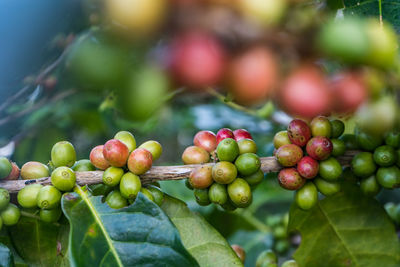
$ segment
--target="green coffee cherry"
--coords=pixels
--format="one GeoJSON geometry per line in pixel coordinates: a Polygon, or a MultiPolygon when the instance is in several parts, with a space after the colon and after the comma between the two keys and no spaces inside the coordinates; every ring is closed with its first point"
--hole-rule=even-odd
{"type": "Polygon", "coordinates": [[[222,161],[215,164],[212,169],[212,176],[215,182],[222,184],[228,184],[232,182],[237,176],[237,170],[235,166],[235,165],[230,162],[224,161],[222,161]]]}
{"type": "Polygon", "coordinates": [[[397,160],[397,156],[396,152],[394,148],[388,145],[384,145],[377,148],[376,148],[373,154],[373,156],[375,163],[379,165],[379,166],[388,167],[395,164],[397,160]]]}
{"type": "Polygon", "coordinates": [[[119,209],[127,206],[128,205],[128,201],[122,196],[119,190],[115,190],[108,194],[108,195],[106,198],[106,202],[111,208],[115,209],[119,209]]]}
{"type": "Polygon", "coordinates": [[[310,124],[311,132],[312,132],[312,136],[321,136],[329,138],[331,137],[332,130],[331,123],[326,117],[322,116],[318,116],[314,118],[313,119],[310,124]]]}
{"type": "Polygon", "coordinates": [[[92,164],[90,160],[86,159],[83,159],[78,161],[72,166],[72,170],[75,171],[80,171],[78,172],[85,171],[95,171],[96,169],[94,165],[92,164]]]}
{"type": "Polygon", "coordinates": [[[6,208],[8,205],[10,201],[10,195],[8,191],[9,190],[3,189],[5,188],[0,188],[0,211],[6,208]]]}
{"type": "Polygon", "coordinates": [[[208,194],[209,194],[209,198],[212,203],[222,205],[226,203],[228,199],[228,195],[227,193],[226,186],[221,184],[215,183],[210,186],[208,194]]]}
{"type": "Polygon", "coordinates": [[[342,173],[342,167],[341,165],[336,158],[332,157],[329,158],[325,160],[319,162],[319,175],[326,180],[331,181],[335,181],[339,179],[341,177],[342,173]]]}
{"type": "Polygon", "coordinates": [[[33,208],[37,207],[37,197],[39,193],[39,192],[43,187],[43,185],[39,184],[32,184],[27,186],[26,186],[18,192],[17,198],[19,205],[23,207],[24,208],[33,208]]]}
{"type": "Polygon", "coordinates": [[[143,187],[140,189],[140,191],[141,193],[149,199],[149,200],[154,202],[154,198],[150,191],[143,187]]]}
{"type": "Polygon", "coordinates": [[[360,147],[364,150],[371,151],[373,151],[384,142],[381,136],[377,135],[370,134],[362,131],[360,129],[356,128],[355,133],[356,131],[356,139],[359,146],[360,147]]]}
{"type": "Polygon", "coordinates": [[[267,264],[276,264],[278,261],[278,259],[275,253],[270,249],[268,249],[259,254],[256,261],[256,267],[260,267],[267,266],[267,264]]]}
{"type": "Polygon", "coordinates": [[[40,220],[44,222],[51,223],[56,222],[60,219],[62,212],[63,211],[59,208],[54,208],[56,209],[44,210],[46,209],[41,209],[39,213],[40,220]]]}
{"type": "Polygon", "coordinates": [[[244,176],[243,179],[245,179],[248,184],[253,187],[254,186],[256,186],[262,182],[264,178],[264,173],[259,169],[258,171],[248,176],[244,176]]]}
{"type": "Polygon", "coordinates": [[[185,185],[188,189],[193,190],[194,189],[190,183],[189,179],[185,179],[185,185]]]}
{"type": "Polygon", "coordinates": [[[346,134],[341,136],[340,135],[339,139],[345,142],[346,149],[349,150],[355,150],[359,149],[359,147],[358,143],[354,134],[346,134]]]}
{"type": "Polygon", "coordinates": [[[299,266],[295,260],[287,260],[289,261],[285,261],[281,266],[282,267],[297,267],[299,266]]]}
{"type": "Polygon", "coordinates": [[[160,143],[156,141],[150,140],[152,141],[148,141],[140,145],[139,148],[143,148],[151,152],[153,159],[153,161],[157,160],[161,155],[163,150],[162,151],[162,147],[160,143]]]}
{"type": "Polygon", "coordinates": [[[0,213],[0,214],[2,221],[4,225],[11,226],[17,224],[20,218],[21,214],[21,213],[18,207],[15,205],[11,203],[0,213]]]}
{"type": "Polygon", "coordinates": [[[209,199],[208,190],[209,189],[194,189],[194,195],[197,203],[202,206],[206,206],[210,204],[211,203],[209,199]]]}
{"type": "Polygon", "coordinates": [[[6,177],[11,173],[12,169],[12,165],[10,161],[8,159],[4,157],[0,157],[0,179],[2,179],[6,177]]]}
{"type": "Polygon", "coordinates": [[[135,138],[130,132],[126,131],[119,131],[119,132],[115,134],[114,139],[120,140],[123,143],[128,147],[129,152],[132,152],[135,148],[136,150],[136,142],[135,138]]]}
{"type": "Polygon", "coordinates": [[[235,164],[236,167],[238,171],[241,175],[246,176],[253,174],[259,170],[261,166],[261,163],[258,156],[256,154],[252,153],[246,153],[241,155],[236,159],[235,164]]]}
{"type": "Polygon", "coordinates": [[[331,155],[335,157],[336,157],[340,156],[344,154],[346,150],[346,146],[344,142],[344,141],[337,139],[331,139],[331,141],[333,145],[333,149],[331,155]]]}
{"type": "Polygon", "coordinates": [[[363,193],[368,196],[372,196],[371,197],[375,196],[380,192],[381,188],[381,187],[377,181],[375,175],[372,175],[371,177],[365,178],[360,181],[360,188],[363,193]]]}
{"type": "Polygon", "coordinates": [[[323,195],[328,196],[332,195],[340,191],[341,189],[341,183],[339,182],[331,181],[327,181],[319,177],[318,177],[313,180],[313,181],[317,188],[319,192],[321,192],[323,195]]]}
{"type": "Polygon", "coordinates": [[[233,211],[237,209],[237,208],[228,197],[228,200],[223,205],[219,205],[226,211],[233,211]]]}
{"type": "Polygon", "coordinates": [[[52,172],[51,177],[51,181],[52,183],[58,190],[63,191],[71,191],[75,185],[76,181],[76,177],[75,172],[71,169],[67,167],[58,167],[52,172]]]}
{"type": "Polygon", "coordinates": [[[282,254],[286,252],[290,247],[290,244],[288,240],[282,239],[284,240],[278,240],[275,244],[275,249],[278,253],[282,254]]]}
{"type": "Polygon", "coordinates": [[[384,207],[389,217],[394,221],[396,221],[396,209],[397,209],[396,205],[392,202],[389,202],[385,203],[384,207]]]}
{"type": "Polygon", "coordinates": [[[62,166],[71,167],[75,164],[76,158],[76,154],[74,146],[70,143],[66,141],[62,141],[57,143],[53,146],[53,147],[51,151],[51,161],[54,167],[56,168],[62,166]]]}
{"type": "Polygon", "coordinates": [[[122,176],[120,184],[120,190],[121,194],[124,198],[131,199],[131,200],[135,199],[138,193],[141,189],[141,182],[140,178],[136,175],[130,172],[128,172],[122,176]]]}
{"type": "Polygon", "coordinates": [[[296,192],[295,197],[296,204],[302,209],[305,210],[309,210],[315,206],[318,200],[318,192],[316,186],[311,182],[307,182],[305,185],[296,192]]]}
{"type": "Polygon", "coordinates": [[[356,155],[353,158],[351,163],[351,167],[355,175],[359,177],[368,177],[374,174],[376,170],[377,167],[373,159],[373,154],[369,152],[361,152],[356,155]]]}
{"type": "Polygon", "coordinates": [[[393,166],[391,167],[380,167],[377,172],[376,174],[376,178],[378,182],[381,186],[385,188],[390,189],[396,188],[400,186],[400,170],[397,166],[393,166]]]}
{"type": "Polygon", "coordinates": [[[249,206],[251,204],[252,200],[252,196],[251,189],[249,185],[244,179],[238,178],[228,185],[227,191],[230,198],[234,205],[240,208],[244,208],[249,206]]]}
{"type": "Polygon", "coordinates": [[[217,152],[218,157],[220,161],[224,161],[233,162],[239,154],[239,147],[237,143],[234,139],[230,138],[224,138],[218,145],[216,150],[217,152]]]}
{"type": "Polygon", "coordinates": [[[163,202],[164,194],[158,187],[151,185],[147,187],[148,191],[150,191],[153,196],[154,200],[155,203],[159,206],[161,206],[163,202]]]}
{"type": "Polygon", "coordinates": [[[338,138],[343,134],[345,127],[344,123],[340,120],[332,120],[331,123],[331,137],[334,138],[338,138]]]}
{"type": "Polygon", "coordinates": [[[287,235],[287,230],[284,226],[280,225],[279,225],[273,229],[273,234],[276,239],[280,239],[287,238],[288,234],[287,235]]]}
{"type": "Polygon", "coordinates": [[[56,187],[49,185],[47,185],[40,189],[37,198],[37,206],[42,209],[53,209],[59,206],[60,205],[61,197],[61,193],[56,187]]]}
{"type": "Polygon", "coordinates": [[[249,139],[242,139],[237,142],[238,144],[239,150],[239,154],[250,153],[257,153],[257,146],[255,142],[253,140],[249,139]]]}
{"type": "Polygon", "coordinates": [[[121,179],[124,174],[124,170],[122,168],[114,167],[109,167],[104,171],[102,179],[104,184],[110,186],[115,186],[119,184],[121,179]]]}
{"type": "Polygon", "coordinates": [[[32,179],[36,179],[49,176],[49,168],[45,165],[39,162],[35,162],[31,161],[24,164],[21,168],[21,173],[20,171],[21,178],[25,180],[32,179]]]}
{"type": "Polygon", "coordinates": [[[400,147],[400,132],[398,132],[392,131],[388,133],[385,138],[385,144],[391,146],[396,149],[400,147]]]}

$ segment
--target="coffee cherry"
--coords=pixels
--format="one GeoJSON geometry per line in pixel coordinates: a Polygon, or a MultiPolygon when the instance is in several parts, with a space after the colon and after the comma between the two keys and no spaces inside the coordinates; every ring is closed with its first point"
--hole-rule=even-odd
{"type": "Polygon", "coordinates": [[[119,187],[120,188],[120,192],[123,197],[127,199],[135,199],[138,193],[141,189],[141,182],[140,178],[136,175],[132,173],[128,172],[122,176],[119,187]]]}
{"type": "Polygon", "coordinates": [[[229,197],[234,204],[235,205],[240,208],[244,208],[249,206],[251,204],[252,200],[252,196],[251,189],[249,185],[244,179],[238,178],[228,185],[227,189],[229,197]]]}
{"type": "Polygon", "coordinates": [[[270,249],[268,249],[259,254],[256,261],[256,267],[262,267],[267,266],[269,267],[268,264],[274,264],[278,262],[278,259],[275,253],[270,249]]]}
{"type": "Polygon", "coordinates": [[[319,175],[324,179],[330,181],[335,181],[339,179],[342,173],[342,167],[338,160],[333,157],[327,158],[329,159],[324,160],[319,163],[319,175]]]}
{"type": "Polygon", "coordinates": [[[102,145],[101,145],[94,147],[91,151],[90,156],[90,160],[93,165],[97,168],[101,170],[103,170],[107,169],[110,165],[108,161],[104,158],[103,150],[104,146],[102,145]]]}
{"type": "Polygon", "coordinates": [[[51,154],[51,161],[54,167],[56,168],[61,166],[72,167],[74,164],[76,160],[76,154],[74,146],[69,142],[65,141],[62,141],[57,143],[52,147],[51,154]]]}
{"type": "Polygon", "coordinates": [[[212,166],[209,166],[205,165],[207,166],[202,166],[198,167],[192,171],[189,177],[189,182],[192,188],[200,189],[204,189],[209,187],[214,181],[213,182],[212,171],[212,166]]]}
{"type": "Polygon", "coordinates": [[[309,210],[315,206],[318,200],[318,192],[316,186],[311,182],[307,182],[305,185],[296,192],[295,197],[296,204],[302,209],[305,210],[309,210]]]}
{"type": "Polygon", "coordinates": [[[212,176],[215,182],[222,184],[230,184],[237,176],[237,170],[235,166],[235,165],[230,162],[228,162],[223,161],[215,164],[212,169],[212,176]]]}
{"type": "Polygon", "coordinates": [[[297,267],[299,266],[295,260],[287,260],[289,261],[285,261],[281,266],[282,267],[297,267]]]}
{"type": "Polygon", "coordinates": [[[238,143],[239,150],[239,154],[250,153],[257,153],[257,146],[255,142],[253,140],[249,139],[242,139],[236,143],[238,143]]]}
{"type": "Polygon", "coordinates": [[[16,163],[14,162],[10,163],[12,164],[12,170],[9,175],[5,178],[3,179],[6,180],[18,180],[18,179],[20,175],[20,169],[16,163]]]}
{"type": "Polygon", "coordinates": [[[120,209],[127,206],[128,205],[128,201],[122,196],[119,190],[115,189],[111,193],[110,192],[106,198],[106,202],[109,206],[110,207],[114,209],[120,209]]]}
{"type": "Polygon", "coordinates": [[[277,160],[282,166],[287,167],[295,166],[302,158],[303,157],[303,153],[302,149],[298,146],[293,144],[289,144],[282,146],[276,151],[275,156],[277,160]]]}
{"type": "Polygon", "coordinates": [[[373,151],[379,146],[383,143],[383,138],[379,135],[370,134],[361,130],[357,128],[355,131],[356,135],[356,139],[358,146],[364,150],[371,151],[373,151]]]}
{"type": "Polygon", "coordinates": [[[153,159],[152,156],[151,152],[143,148],[137,148],[129,155],[128,162],[128,168],[133,174],[140,175],[146,173],[152,166],[153,159]]]}
{"type": "Polygon", "coordinates": [[[376,174],[376,178],[379,184],[383,187],[387,189],[392,189],[396,188],[400,186],[400,169],[396,166],[392,166],[390,167],[380,167],[377,172],[376,174]]]}
{"type": "Polygon", "coordinates": [[[373,197],[377,195],[381,190],[381,187],[377,180],[375,175],[371,175],[370,177],[365,178],[360,181],[360,188],[364,195],[373,197]]]}
{"type": "Polygon", "coordinates": [[[340,182],[330,181],[325,180],[319,177],[313,180],[313,181],[317,188],[319,192],[321,192],[323,195],[328,196],[332,195],[340,191],[341,189],[341,184],[340,182]]]}
{"type": "Polygon", "coordinates": [[[314,66],[306,65],[300,67],[289,75],[281,88],[279,98],[282,108],[291,114],[303,117],[311,118],[324,113],[330,109],[331,105],[331,95],[326,81],[324,75],[320,69],[314,66]]]}
{"type": "Polygon", "coordinates": [[[243,179],[245,179],[248,184],[252,187],[257,185],[261,183],[263,181],[264,177],[264,173],[259,169],[259,170],[252,174],[247,176],[244,176],[243,179]]]}
{"type": "Polygon", "coordinates": [[[12,169],[12,165],[10,161],[6,158],[4,157],[0,157],[0,179],[4,179],[5,178],[11,173],[12,169]]]}
{"type": "Polygon", "coordinates": [[[295,119],[290,122],[288,126],[287,132],[290,142],[301,147],[305,146],[310,139],[311,137],[311,130],[307,123],[304,121],[299,119],[295,119]]]}
{"type": "Polygon", "coordinates": [[[59,190],[62,191],[71,191],[75,185],[76,181],[76,176],[73,170],[67,167],[58,167],[58,168],[54,170],[51,176],[51,181],[54,186],[59,190]]]}
{"type": "Polygon", "coordinates": [[[228,128],[224,128],[220,129],[217,133],[216,137],[217,143],[217,145],[223,140],[227,138],[231,138],[234,139],[234,135],[232,131],[228,128]]]}
{"type": "Polygon", "coordinates": [[[279,172],[278,177],[278,181],[281,187],[282,187],[288,190],[296,190],[300,188],[304,185],[306,181],[299,173],[295,168],[284,168],[279,172]]]}
{"type": "Polygon", "coordinates": [[[234,139],[230,138],[226,138],[219,143],[217,147],[217,154],[220,161],[226,161],[233,162],[239,154],[239,148],[237,143],[234,139]]]}
{"type": "Polygon", "coordinates": [[[351,162],[351,166],[352,170],[356,176],[361,177],[361,178],[368,177],[374,174],[377,168],[377,167],[373,159],[373,154],[369,152],[361,152],[356,155],[353,158],[351,162]]]}
{"type": "Polygon", "coordinates": [[[154,162],[156,160],[161,156],[162,152],[162,147],[160,143],[156,141],[150,140],[152,141],[148,141],[140,145],[139,148],[142,148],[147,150],[152,154],[152,158],[154,162]]]}
{"type": "Polygon", "coordinates": [[[331,90],[334,97],[334,110],[340,113],[344,113],[353,112],[357,110],[359,106],[368,99],[368,95],[367,88],[360,74],[351,72],[344,72],[336,75],[332,80],[330,84],[331,90]]]}
{"type": "Polygon", "coordinates": [[[43,187],[43,185],[39,184],[32,184],[26,186],[19,191],[17,195],[17,199],[20,206],[24,208],[33,208],[37,207],[37,199],[39,192],[43,187]]]}
{"type": "Polygon", "coordinates": [[[3,189],[5,188],[0,188],[0,211],[7,207],[8,203],[9,205],[10,199],[10,195],[8,191],[9,190],[3,189]]]}
{"type": "Polygon", "coordinates": [[[237,102],[244,105],[255,105],[265,102],[273,93],[278,81],[278,73],[279,69],[276,57],[272,51],[264,47],[257,46],[249,49],[232,60],[227,71],[227,78],[229,91],[236,103],[237,102]]]}
{"type": "Polygon", "coordinates": [[[332,133],[331,124],[327,117],[321,116],[317,116],[311,121],[310,125],[312,136],[321,136],[329,138],[331,137],[331,131],[332,133]]]}
{"type": "Polygon", "coordinates": [[[400,146],[400,132],[390,131],[392,132],[387,133],[385,139],[385,144],[393,147],[394,148],[399,148],[400,146]]]}
{"type": "Polygon", "coordinates": [[[285,13],[286,8],[288,4],[288,1],[274,1],[252,0],[240,0],[237,2],[235,2],[240,12],[248,19],[253,22],[265,27],[270,27],[274,25],[279,22],[282,17],[285,13]]]}
{"type": "Polygon", "coordinates": [[[59,190],[55,187],[50,185],[48,185],[41,188],[37,196],[37,206],[42,209],[52,209],[58,207],[60,204],[61,198],[61,194],[59,190]]]}
{"type": "Polygon", "coordinates": [[[276,133],[274,137],[273,142],[275,149],[277,149],[284,145],[289,144],[291,144],[291,142],[289,138],[288,133],[287,131],[281,131],[277,133],[276,133]]]}
{"type": "Polygon", "coordinates": [[[86,159],[83,159],[78,161],[72,166],[72,170],[75,171],[81,172],[84,171],[95,171],[96,169],[94,165],[92,164],[90,160],[86,159]]]}
{"type": "Polygon", "coordinates": [[[44,210],[46,209],[41,209],[39,213],[40,220],[44,222],[51,223],[57,222],[60,218],[62,214],[62,210],[59,208],[54,208],[56,209],[44,210]]]}
{"type": "Polygon", "coordinates": [[[199,131],[194,137],[194,138],[193,142],[195,146],[203,148],[205,150],[210,153],[214,151],[216,149],[217,145],[216,136],[213,132],[209,131],[199,131]]]}
{"type": "Polygon", "coordinates": [[[217,204],[222,205],[226,203],[228,199],[228,194],[226,188],[226,186],[221,184],[215,183],[211,185],[208,192],[210,201],[215,204],[217,204]]]}
{"type": "Polygon", "coordinates": [[[221,208],[222,208],[226,211],[231,212],[237,209],[237,208],[232,202],[229,197],[227,201],[225,204],[221,205],[220,204],[221,208]]]}
{"type": "Polygon", "coordinates": [[[345,134],[341,136],[340,136],[339,140],[342,140],[345,144],[346,149],[349,150],[355,150],[359,149],[359,146],[356,140],[356,136],[353,134],[345,134]]]}
{"type": "Polygon", "coordinates": [[[247,130],[243,129],[236,129],[238,130],[234,130],[233,133],[235,141],[237,141],[237,142],[243,139],[248,139],[253,140],[253,138],[249,132],[247,130]]]}
{"type": "Polygon", "coordinates": [[[114,139],[116,139],[120,141],[125,144],[128,148],[129,152],[132,152],[135,148],[136,150],[136,140],[135,138],[130,132],[126,131],[120,131],[115,134],[114,139]]]}
{"type": "Polygon", "coordinates": [[[234,244],[230,246],[232,247],[232,248],[236,254],[242,262],[243,263],[245,262],[246,254],[246,253],[243,248],[238,245],[234,244]]]}
{"type": "Polygon", "coordinates": [[[317,136],[310,139],[308,143],[307,142],[306,150],[309,156],[316,160],[324,160],[328,158],[331,154],[333,149],[333,145],[329,138],[317,136]]]}
{"type": "Polygon", "coordinates": [[[238,171],[241,175],[247,176],[253,174],[259,170],[261,166],[261,163],[258,156],[256,154],[252,153],[246,153],[241,155],[236,159],[235,164],[236,167],[238,171]]]}
{"type": "Polygon", "coordinates": [[[122,168],[112,167],[108,167],[104,172],[102,178],[102,180],[105,185],[113,187],[119,184],[121,179],[124,174],[124,170],[122,168]]]}
{"type": "Polygon", "coordinates": [[[182,155],[182,160],[186,165],[189,164],[199,164],[206,163],[210,161],[210,155],[207,151],[200,147],[194,146],[190,146],[185,149],[182,155]]]}
{"type": "Polygon", "coordinates": [[[397,155],[393,147],[386,145],[384,145],[377,148],[376,148],[373,154],[373,157],[376,164],[383,167],[388,167],[395,164],[397,160],[397,155]]]}
{"type": "Polygon", "coordinates": [[[47,166],[39,162],[37,162],[31,161],[24,164],[21,169],[21,178],[25,180],[32,179],[38,179],[44,177],[48,177],[49,175],[49,170],[47,166]]]}
{"type": "Polygon", "coordinates": [[[154,199],[154,202],[159,206],[161,206],[163,202],[164,196],[164,194],[158,187],[151,185],[146,188],[149,190],[152,195],[154,199]]]}
{"type": "Polygon", "coordinates": [[[190,185],[189,179],[185,179],[185,185],[189,190],[193,190],[194,189],[191,184],[190,185]]]}
{"type": "Polygon", "coordinates": [[[219,82],[223,73],[225,60],[224,49],[214,37],[205,33],[199,32],[192,32],[174,39],[170,48],[171,62],[171,71],[177,80],[184,85],[196,90],[203,90],[205,87],[214,85],[219,82]]]}
{"type": "Polygon", "coordinates": [[[194,189],[194,195],[197,203],[202,206],[206,206],[210,204],[211,203],[209,199],[208,190],[209,189],[194,189]]]}
{"type": "Polygon", "coordinates": [[[308,156],[305,156],[299,161],[297,165],[297,169],[300,175],[303,177],[307,179],[311,179],[317,176],[319,169],[319,165],[317,161],[312,158],[308,156]]]}
{"type": "Polygon", "coordinates": [[[21,214],[21,213],[18,207],[15,205],[11,203],[0,213],[0,214],[2,221],[4,225],[11,226],[17,224],[20,218],[21,214]]]}
{"type": "MultiPolygon", "coordinates": [[[[142,187],[140,190],[141,193],[151,201],[154,202],[154,198],[150,191],[145,188],[142,187]]],[[[131,201],[134,199],[128,199],[131,201]]]]}
{"type": "Polygon", "coordinates": [[[128,159],[129,155],[129,150],[127,146],[123,143],[117,139],[113,139],[106,142],[103,148],[103,154],[104,158],[108,161],[111,166],[117,167],[121,167],[125,165],[128,159]]]}
{"type": "Polygon", "coordinates": [[[343,134],[345,127],[344,123],[340,120],[332,120],[331,123],[331,137],[333,138],[337,138],[341,136],[343,134]]]}
{"type": "Polygon", "coordinates": [[[332,145],[333,147],[331,155],[336,157],[344,155],[346,150],[346,146],[344,142],[345,141],[343,141],[339,139],[331,139],[332,145]]]}

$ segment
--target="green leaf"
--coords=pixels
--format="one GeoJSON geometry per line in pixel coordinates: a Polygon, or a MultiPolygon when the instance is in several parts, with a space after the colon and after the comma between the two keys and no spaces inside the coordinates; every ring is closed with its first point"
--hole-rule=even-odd
{"type": "Polygon", "coordinates": [[[2,227],[1,231],[0,232],[0,243],[7,246],[10,250],[13,255],[14,261],[14,265],[18,267],[26,267],[28,266],[24,260],[19,256],[14,247],[10,238],[10,236],[6,228],[7,227],[2,227]]]}
{"type": "Polygon", "coordinates": [[[62,209],[71,223],[70,238],[70,258],[72,265],[88,267],[92,266],[197,266],[196,262],[185,249],[180,240],[178,232],[171,222],[158,206],[140,193],[134,203],[127,207],[117,210],[110,208],[106,203],[102,203],[101,196],[91,196],[81,188],[77,186],[76,193],[65,194],[62,200],[62,209]]]}
{"type": "Polygon", "coordinates": [[[13,266],[14,266],[14,261],[13,256],[9,248],[6,246],[0,243],[0,266],[4,267],[13,266]]]}
{"type": "Polygon", "coordinates": [[[11,239],[17,252],[29,266],[47,266],[51,267],[56,266],[70,266],[66,256],[68,247],[66,237],[68,233],[68,225],[62,224],[46,223],[39,220],[37,218],[22,216],[17,225],[8,228],[11,239]]]}
{"type": "Polygon", "coordinates": [[[243,266],[240,260],[227,242],[204,218],[197,214],[191,212],[184,202],[166,195],[165,195],[163,204],[161,207],[178,229],[184,246],[198,262],[200,266],[209,266],[224,267],[243,266]]]}
{"type": "Polygon", "coordinates": [[[393,224],[383,208],[375,199],[364,196],[356,186],[350,185],[344,188],[342,192],[326,198],[318,202],[317,206],[311,210],[306,212],[293,205],[290,211],[289,231],[297,230],[301,233],[302,241],[300,246],[294,255],[295,260],[302,266],[337,266],[360,266],[365,267],[388,266],[400,266],[400,247],[398,238],[393,224]]]}
{"type": "Polygon", "coordinates": [[[379,5],[380,0],[343,0],[345,8],[343,9],[345,15],[353,15],[373,17],[379,19],[380,12],[382,15],[383,20],[392,23],[398,32],[400,29],[400,0],[381,0],[381,11],[379,5]]]}

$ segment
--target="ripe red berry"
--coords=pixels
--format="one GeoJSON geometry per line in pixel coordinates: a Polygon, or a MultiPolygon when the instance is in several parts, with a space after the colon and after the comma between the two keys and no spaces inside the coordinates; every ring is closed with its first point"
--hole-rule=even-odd
{"type": "Polygon", "coordinates": [[[138,148],[131,152],[129,156],[127,165],[130,172],[134,174],[139,175],[143,174],[149,170],[152,166],[153,157],[152,156],[151,152],[143,148],[138,148]]]}
{"type": "Polygon", "coordinates": [[[234,131],[233,130],[234,138],[237,141],[244,139],[249,139],[253,140],[252,136],[251,135],[247,130],[243,129],[238,129],[234,131]]]}
{"type": "Polygon", "coordinates": [[[285,168],[280,171],[278,175],[278,179],[280,186],[288,190],[296,190],[302,187],[306,181],[299,173],[295,168],[285,168]]]}
{"type": "Polygon", "coordinates": [[[330,155],[333,149],[333,145],[329,138],[319,136],[311,138],[307,144],[306,149],[306,150],[309,156],[316,160],[323,160],[327,159],[330,155]]]}
{"type": "Polygon", "coordinates": [[[288,126],[287,132],[289,138],[292,143],[297,145],[301,147],[305,146],[310,138],[311,138],[311,130],[307,123],[305,121],[298,119],[294,119],[296,120],[292,120],[288,126]]]}
{"type": "Polygon", "coordinates": [[[234,135],[231,129],[227,128],[221,128],[217,133],[216,137],[217,145],[223,140],[227,138],[230,138],[235,139],[234,135]]]}
{"type": "Polygon", "coordinates": [[[305,156],[299,161],[297,165],[297,169],[301,176],[307,179],[311,179],[317,176],[319,169],[319,165],[317,161],[312,158],[308,156],[305,156]]]}
{"type": "Polygon", "coordinates": [[[104,146],[102,145],[100,145],[93,148],[90,153],[90,160],[93,165],[97,168],[101,170],[104,170],[111,166],[110,165],[106,159],[104,158],[103,151],[104,146]]]}
{"type": "Polygon", "coordinates": [[[202,148],[211,153],[212,152],[216,149],[217,145],[216,135],[212,132],[210,131],[199,131],[194,137],[193,144],[194,142],[194,145],[202,148]]]}
{"type": "Polygon", "coordinates": [[[104,158],[108,161],[111,166],[117,167],[121,167],[125,165],[129,156],[129,150],[127,146],[122,142],[116,139],[112,139],[108,141],[104,144],[103,150],[103,154],[104,158]]]}

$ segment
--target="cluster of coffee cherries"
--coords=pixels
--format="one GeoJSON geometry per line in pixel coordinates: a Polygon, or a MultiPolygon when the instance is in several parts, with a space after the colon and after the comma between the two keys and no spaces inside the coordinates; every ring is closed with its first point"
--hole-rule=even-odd
{"type": "MultiPolygon", "coordinates": [[[[278,258],[274,251],[270,249],[267,249],[259,254],[256,261],[256,267],[278,267],[278,258]]],[[[294,260],[288,260],[279,265],[282,267],[299,267],[298,263],[294,260]]]]}
{"type": "Polygon", "coordinates": [[[342,174],[342,166],[335,157],[343,155],[346,151],[346,147],[343,140],[337,139],[344,133],[344,125],[342,121],[338,120],[330,120],[323,116],[317,116],[309,124],[303,120],[297,119],[292,120],[288,126],[287,131],[282,131],[277,133],[274,138],[274,145],[276,149],[274,154],[280,165],[284,167],[278,174],[278,180],[280,185],[287,190],[297,190],[295,200],[299,207],[305,210],[311,209],[316,203],[318,198],[318,191],[327,196],[331,195],[339,191],[341,187],[339,181],[342,174]]]}
{"type": "Polygon", "coordinates": [[[153,161],[157,160],[162,155],[162,146],[156,141],[151,140],[141,144],[137,149],[136,144],[136,140],[130,132],[126,131],[120,131],[115,135],[113,139],[107,141],[104,145],[100,145],[93,148],[90,154],[90,162],[97,168],[104,171],[102,179],[104,187],[99,188],[95,188],[99,191],[104,191],[105,200],[111,208],[118,209],[126,206],[134,202],[139,192],[143,193],[147,197],[160,206],[163,200],[163,193],[157,185],[150,185],[143,188],[139,176],[147,172],[152,167],[153,161]]]}
{"type": "Polygon", "coordinates": [[[196,134],[193,141],[194,146],[187,147],[183,153],[182,158],[184,164],[201,164],[192,171],[187,181],[187,185],[190,189],[194,189],[194,193],[196,200],[199,205],[205,206],[211,203],[218,204],[226,210],[233,210],[237,208],[244,208],[250,205],[252,201],[252,189],[262,181],[264,177],[264,173],[260,170],[261,164],[259,157],[256,155],[257,147],[250,133],[244,129],[240,129],[233,131],[227,128],[223,128],[218,131],[216,135],[210,131],[201,131],[196,134]],[[209,162],[213,160],[215,164],[204,164],[209,162]]]}
{"type": "Polygon", "coordinates": [[[346,145],[352,149],[361,151],[353,157],[351,164],[351,169],[363,193],[369,196],[376,196],[381,190],[381,188],[392,189],[400,187],[400,132],[395,131],[391,131],[382,135],[373,134],[356,128],[354,134],[355,135],[346,135],[346,145]]]}

